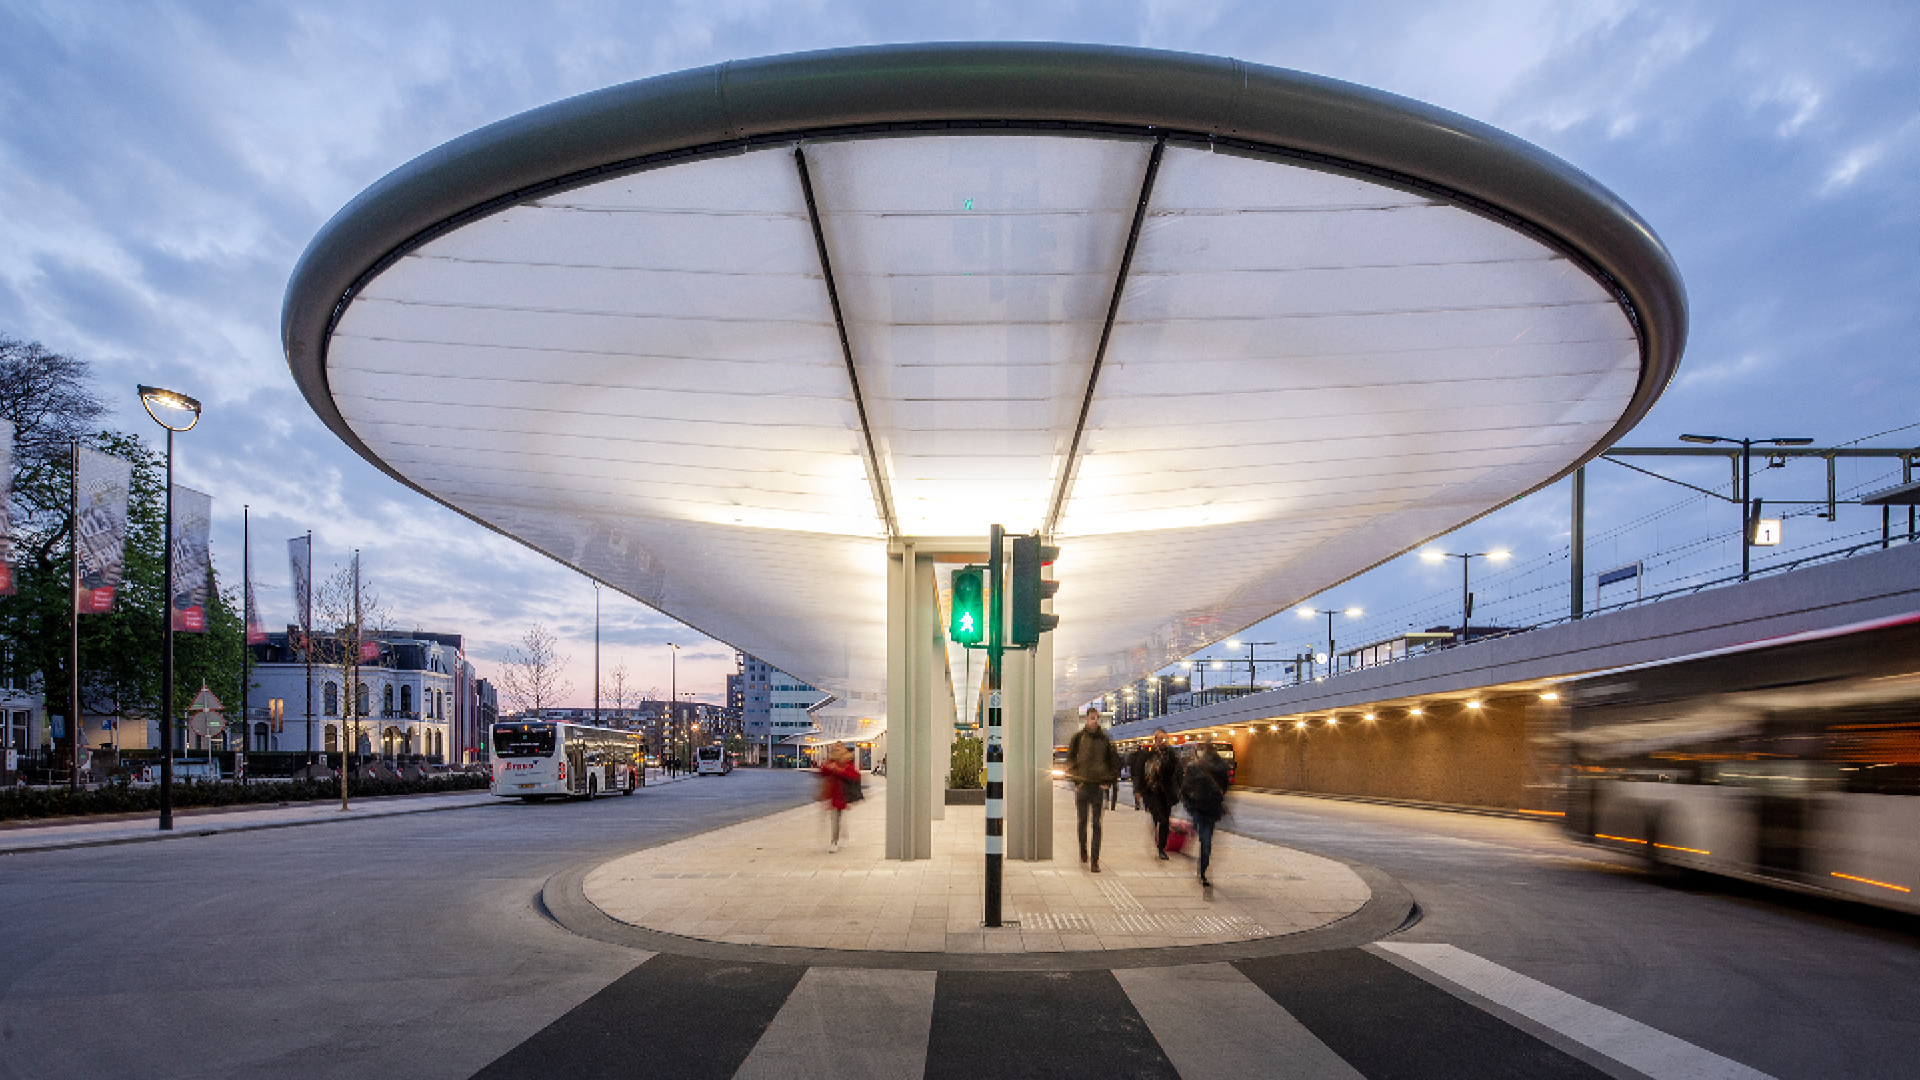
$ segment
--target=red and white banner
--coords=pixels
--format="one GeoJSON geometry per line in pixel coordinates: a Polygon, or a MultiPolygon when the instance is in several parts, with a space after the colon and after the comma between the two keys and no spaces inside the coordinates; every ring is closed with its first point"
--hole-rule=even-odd
{"type": "Polygon", "coordinates": [[[0,595],[11,595],[15,592],[13,534],[9,509],[10,505],[12,460],[15,427],[10,421],[0,420],[0,595]]]}
{"type": "Polygon", "coordinates": [[[131,465],[122,459],[82,447],[77,449],[74,517],[79,580],[75,601],[78,613],[110,613],[123,575],[131,465]]]}
{"type": "Polygon", "coordinates": [[[211,582],[210,535],[212,500],[210,495],[176,485],[172,493],[173,528],[171,542],[174,576],[174,593],[170,607],[174,631],[179,632],[202,633],[208,630],[207,611],[211,582]]]}

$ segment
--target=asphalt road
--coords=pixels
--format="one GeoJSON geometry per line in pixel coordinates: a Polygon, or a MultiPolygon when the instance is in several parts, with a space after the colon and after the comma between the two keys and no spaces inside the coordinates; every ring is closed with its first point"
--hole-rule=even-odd
{"type": "Polygon", "coordinates": [[[1920,1008],[1920,919],[1852,904],[1820,900],[1700,875],[1672,878],[1647,874],[1636,863],[1566,840],[1555,824],[1296,797],[1239,794],[1233,827],[1251,836],[1373,864],[1408,886],[1423,909],[1423,920],[1394,941],[1447,943],[1779,1078],[1912,1078],[1920,1075],[1920,1008]]]}
{"type": "MultiPolygon", "coordinates": [[[[857,1076],[863,1038],[895,1069],[923,1053],[926,1075],[1006,1075],[1007,1048],[1029,1039],[1028,1059],[1051,1075],[1198,1075],[1193,1063],[1225,1058],[1235,1039],[1165,1019],[1206,993],[1272,1025],[1303,1022],[1298,1044],[1323,1058],[1321,1075],[1599,1075],[1359,949],[1238,966],[1074,975],[879,973],[753,965],[709,966],[581,939],[541,917],[534,897],[549,875],[579,862],[682,838],[804,802],[813,789],[805,775],[743,771],[584,804],[509,805],[336,824],[0,858],[0,1077],[167,1076],[287,1077],[601,1075],[796,1075],[816,1008],[827,1027],[844,1021],[829,1076],[857,1076]],[[1397,1008],[1431,1021],[1429,1033],[1398,1041],[1371,1018],[1397,1008]],[[837,1017],[834,996],[864,993],[881,1004],[837,1017]],[[1498,1069],[1488,1054],[1536,1055],[1541,1065],[1498,1069]],[[1031,1032],[1008,1026],[998,1047],[972,1033],[1020,1020],[1031,1032]]],[[[1561,838],[1549,824],[1308,799],[1238,794],[1230,826],[1249,835],[1376,865],[1412,889],[1425,918],[1394,942],[1447,944],[1779,1078],[1914,1077],[1920,942],[1917,920],[1712,881],[1659,879],[1561,838]]],[[[1231,874],[1233,836],[1220,840],[1221,873],[1231,874]]],[[[1124,807],[1110,835],[1129,834],[1124,807]]]]}
{"type": "Polygon", "coordinates": [[[537,890],[552,873],[582,860],[666,842],[800,804],[814,792],[807,775],[742,771],[581,803],[498,803],[467,810],[0,858],[0,1077],[259,1077],[266,1078],[467,1077],[632,968],[645,955],[576,937],[536,911],[537,890]]]}

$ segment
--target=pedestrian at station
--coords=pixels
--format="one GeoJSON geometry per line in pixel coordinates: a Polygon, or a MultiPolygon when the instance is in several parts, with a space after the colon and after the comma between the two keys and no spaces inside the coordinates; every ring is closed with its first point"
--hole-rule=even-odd
{"type": "Polygon", "coordinates": [[[837,852],[842,830],[842,815],[849,805],[849,785],[858,785],[860,780],[859,771],[850,750],[845,743],[835,743],[828,750],[825,760],[817,771],[822,780],[821,799],[826,803],[830,827],[830,841],[827,849],[828,853],[837,852]]]}
{"type": "Polygon", "coordinates": [[[1065,767],[1066,777],[1074,783],[1078,836],[1081,862],[1090,862],[1090,870],[1098,874],[1102,832],[1102,819],[1109,785],[1117,782],[1120,756],[1101,725],[1101,716],[1097,705],[1086,709],[1084,727],[1073,735],[1069,743],[1065,767]],[[1089,849],[1089,823],[1091,823],[1091,849],[1089,849]]]}
{"type": "Polygon", "coordinates": [[[1215,827],[1225,810],[1225,793],[1229,780],[1229,767],[1211,745],[1204,745],[1186,768],[1181,784],[1181,801],[1191,820],[1199,843],[1198,864],[1199,881],[1204,888],[1211,888],[1212,884],[1207,876],[1215,827]]]}
{"type": "Polygon", "coordinates": [[[1172,807],[1180,798],[1181,765],[1164,729],[1158,727],[1153,733],[1149,745],[1136,751],[1131,766],[1136,805],[1143,805],[1150,816],[1155,844],[1160,859],[1166,860],[1172,807]]]}

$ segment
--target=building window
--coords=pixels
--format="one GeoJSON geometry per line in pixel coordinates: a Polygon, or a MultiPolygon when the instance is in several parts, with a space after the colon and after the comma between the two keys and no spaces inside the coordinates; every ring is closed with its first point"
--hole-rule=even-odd
{"type": "Polygon", "coordinates": [[[411,714],[413,710],[413,687],[403,685],[400,689],[400,709],[403,714],[411,714]]]}
{"type": "Polygon", "coordinates": [[[392,685],[388,683],[383,690],[383,709],[384,715],[392,716],[394,708],[394,689],[392,685]]]}
{"type": "MultiPolygon", "coordinates": [[[[324,750],[330,753],[339,751],[339,735],[337,727],[332,724],[327,724],[324,730],[324,750]]],[[[329,690],[333,689],[332,684],[328,684],[329,690]]]]}
{"type": "Polygon", "coordinates": [[[355,714],[359,716],[365,716],[369,714],[369,689],[366,683],[357,683],[355,693],[355,714]]]}
{"type": "Polygon", "coordinates": [[[328,716],[339,715],[339,688],[334,682],[329,681],[324,685],[323,694],[323,706],[324,714],[328,716]]]}

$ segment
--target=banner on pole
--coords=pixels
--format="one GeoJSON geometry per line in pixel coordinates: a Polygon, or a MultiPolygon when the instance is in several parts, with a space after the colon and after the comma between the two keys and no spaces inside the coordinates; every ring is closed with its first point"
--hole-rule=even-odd
{"type": "Polygon", "coordinates": [[[303,650],[307,649],[306,640],[311,633],[311,536],[291,538],[288,543],[295,613],[301,632],[303,650]]]}
{"type": "Polygon", "coordinates": [[[173,489],[173,526],[172,545],[174,572],[174,596],[170,607],[175,632],[204,633],[208,629],[207,608],[211,578],[210,535],[212,500],[207,494],[176,485],[173,489]]]}
{"type": "Polygon", "coordinates": [[[76,487],[78,504],[73,508],[77,542],[76,553],[79,563],[79,587],[74,601],[80,614],[112,612],[116,593],[123,576],[131,465],[124,460],[83,447],[78,449],[76,487]]]}
{"type": "Polygon", "coordinates": [[[246,643],[250,646],[264,643],[267,638],[265,629],[260,620],[254,594],[253,584],[250,579],[246,584],[244,600],[245,608],[246,643]]]}
{"type": "Polygon", "coordinates": [[[11,474],[15,427],[10,421],[0,420],[0,595],[15,594],[14,569],[15,564],[13,535],[10,514],[11,474]]]}

